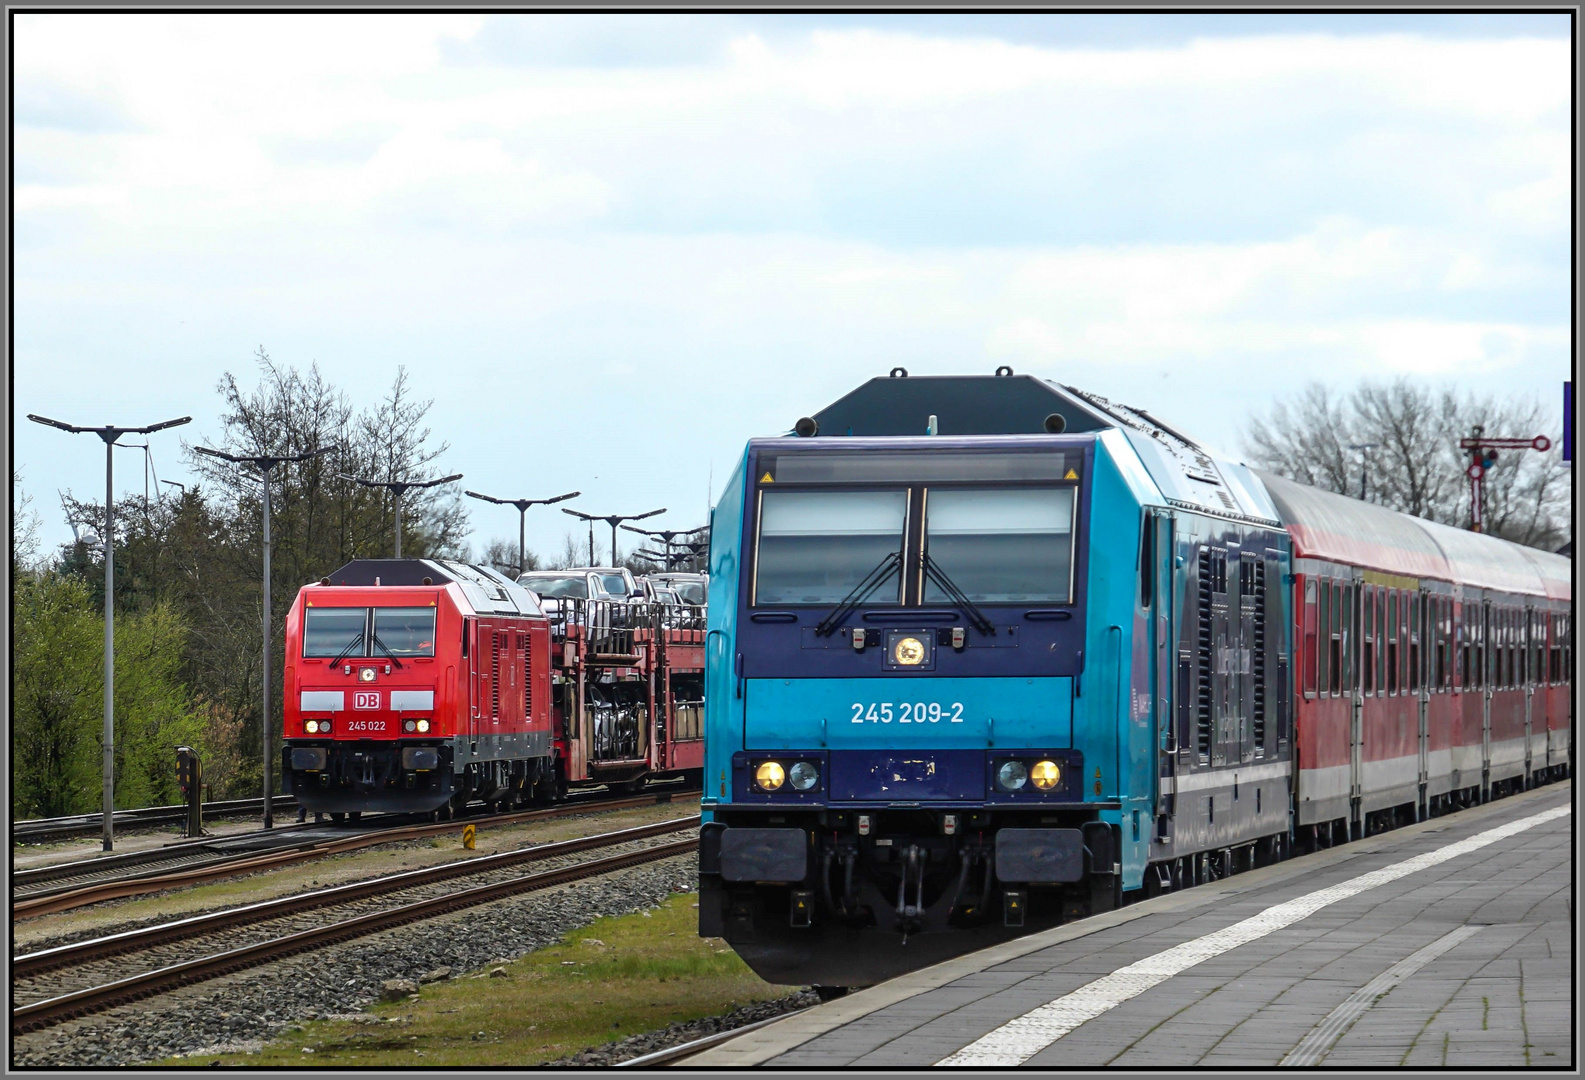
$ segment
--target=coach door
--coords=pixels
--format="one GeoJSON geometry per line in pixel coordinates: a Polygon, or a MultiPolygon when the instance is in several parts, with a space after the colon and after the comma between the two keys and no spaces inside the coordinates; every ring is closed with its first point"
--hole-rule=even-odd
{"type": "MultiPolygon", "coordinates": [[[[1364,816],[1362,806],[1363,709],[1364,699],[1358,687],[1363,679],[1352,679],[1356,687],[1348,689],[1349,706],[1350,813],[1350,834],[1355,840],[1364,836],[1364,816]]],[[[1365,586],[1361,580],[1353,592],[1354,610],[1346,613],[1348,624],[1361,627],[1361,617],[1365,610],[1364,602],[1365,586]]],[[[1364,633],[1354,633],[1354,640],[1360,643],[1356,648],[1363,649],[1364,633]]],[[[1353,667],[1355,672],[1361,671],[1361,665],[1357,662],[1353,667]]],[[[1377,592],[1378,602],[1383,602],[1377,592]]]]}
{"type": "Polygon", "coordinates": [[[1538,682],[1537,671],[1535,639],[1537,620],[1535,609],[1527,604],[1525,609],[1521,635],[1518,645],[1521,657],[1519,681],[1523,688],[1524,700],[1524,788],[1528,790],[1531,785],[1532,759],[1532,705],[1534,686],[1538,682]]]}
{"type": "Polygon", "coordinates": [[[1492,683],[1491,645],[1492,639],[1491,604],[1490,599],[1482,599],[1479,611],[1480,622],[1478,630],[1481,647],[1477,652],[1480,675],[1482,720],[1481,735],[1481,783],[1480,800],[1483,804],[1490,799],[1490,762],[1492,683]]]}
{"type": "Polygon", "coordinates": [[[1429,744],[1429,708],[1432,678],[1435,670],[1433,661],[1436,628],[1434,615],[1435,603],[1432,594],[1423,590],[1418,594],[1410,640],[1418,645],[1411,648],[1411,662],[1416,668],[1418,724],[1418,791],[1416,819],[1423,820],[1428,814],[1429,744]]]}

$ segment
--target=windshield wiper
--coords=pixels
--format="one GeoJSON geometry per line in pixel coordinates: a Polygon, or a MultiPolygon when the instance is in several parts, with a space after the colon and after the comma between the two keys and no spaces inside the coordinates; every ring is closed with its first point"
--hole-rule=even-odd
{"type": "Polygon", "coordinates": [[[965,609],[971,625],[984,636],[995,636],[995,627],[985,615],[962,591],[931,558],[927,550],[923,553],[922,562],[926,575],[940,587],[954,604],[965,609]]]}
{"type": "Polygon", "coordinates": [[[338,665],[348,658],[353,650],[361,645],[363,640],[363,635],[361,631],[357,636],[353,638],[336,658],[331,661],[330,666],[334,667],[338,665]]]}
{"type": "Polygon", "coordinates": [[[855,586],[839,604],[814,630],[817,637],[829,636],[846,616],[890,577],[901,561],[899,554],[893,550],[855,586]]]}
{"type": "Polygon", "coordinates": [[[382,642],[378,634],[374,632],[372,639],[373,645],[383,651],[387,657],[391,659],[398,669],[404,666],[400,660],[392,650],[382,642]]]}

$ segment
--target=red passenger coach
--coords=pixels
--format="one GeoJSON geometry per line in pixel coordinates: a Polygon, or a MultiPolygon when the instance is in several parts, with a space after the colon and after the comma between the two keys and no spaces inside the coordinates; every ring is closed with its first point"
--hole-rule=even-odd
{"type": "Polygon", "coordinates": [[[1295,826],[1324,844],[1341,828],[1350,837],[1490,798],[1494,791],[1519,790],[1567,771],[1572,751],[1569,560],[1484,535],[1467,533],[1260,472],[1293,540],[1295,689],[1298,766],[1295,826]]]}
{"type": "Polygon", "coordinates": [[[555,791],[556,777],[549,699],[549,625],[532,594],[491,571],[454,562],[407,559],[353,561],[320,583],[302,588],[287,619],[283,763],[284,789],[309,810],[337,815],[372,810],[431,811],[481,798],[487,802],[522,802],[555,791]]]}

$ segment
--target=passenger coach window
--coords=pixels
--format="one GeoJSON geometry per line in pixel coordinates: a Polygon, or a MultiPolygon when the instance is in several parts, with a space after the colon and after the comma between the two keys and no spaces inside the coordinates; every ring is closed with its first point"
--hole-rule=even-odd
{"type": "Polygon", "coordinates": [[[1343,692],[1342,668],[1343,648],[1342,625],[1342,586],[1334,583],[1331,588],[1332,600],[1330,622],[1328,669],[1331,693],[1335,696],[1343,692]]]}
{"type": "Polygon", "coordinates": [[[1303,646],[1304,692],[1312,697],[1317,691],[1317,581],[1312,577],[1307,577],[1305,584],[1303,612],[1303,646]]]}
{"type": "Polygon", "coordinates": [[[894,605],[901,602],[899,572],[908,498],[904,491],[783,491],[764,491],[757,553],[755,602],[759,604],[839,604],[851,591],[890,559],[893,563],[867,602],[894,605]]]}
{"type": "Polygon", "coordinates": [[[304,623],[302,655],[306,658],[335,658],[345,654],[364,655],[363,642],[367,608],[307,608],[304,623]]]}
{"type": "Polygon", "coordinates": [[[394,655],[398,657],[428,657],[434,654],[435,608],[376,608],[374,615],[374,638],[371,656],[394,655]]]}
{"type": "Polygon", "coordinates": [[[1387,653],[1386,657],[1387,691],[1390,695],[1397,695],[1399,688],[1398,591],[1390,588],[1387,592],[1387,653]]]}
{"type": "Polygon", "coordinates": [[[1363,694],[1367,696],[1375,696],[1377,663],[1376,658],[1376,589],[1370,586],[1362,586],[1363,604],[1363,625],[1362,670],[1363,694]]]}
{"type": "Polygon", "coordinates": [[[1410,691],[1419,691],[1421,676],[1421,638],[1422,622],[1421,599],[1418,593],[1411,593],[1408,597],[1410,614],[1409,619],[1409,682],[1408,687],[1410,691]]]}
{"type": "MultiPolygon", "coordinates": [[[[928,489],[926,497],[926,553],[932,565],[972,601],[989,603],[1068,602],[1071,598],[1071,568],[1074,488],[1024,488],[1020,489],[928,489]]],[[[927,574],[923,594],[924,603],[952,602],[945,590],[927,574]]]]}

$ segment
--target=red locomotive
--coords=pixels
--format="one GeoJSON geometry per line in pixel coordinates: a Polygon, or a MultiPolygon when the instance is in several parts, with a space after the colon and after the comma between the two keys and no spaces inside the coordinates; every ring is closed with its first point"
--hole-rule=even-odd
{"type": "Polygon", "coordinates": [[[282,771],[285,789],[307,810],[341,819],[368,811],[417,811],[444,817],[476,800],[498,808],[558,801],[571,785],[597,783],[633,790],[647,780],[700,770],[704,626],[697,613],[656,605],[566,600],[548,617],[532,593],[489,569],[443,560],[355,560],[320,582],[302,588],[287,618],[282,771]]]}

